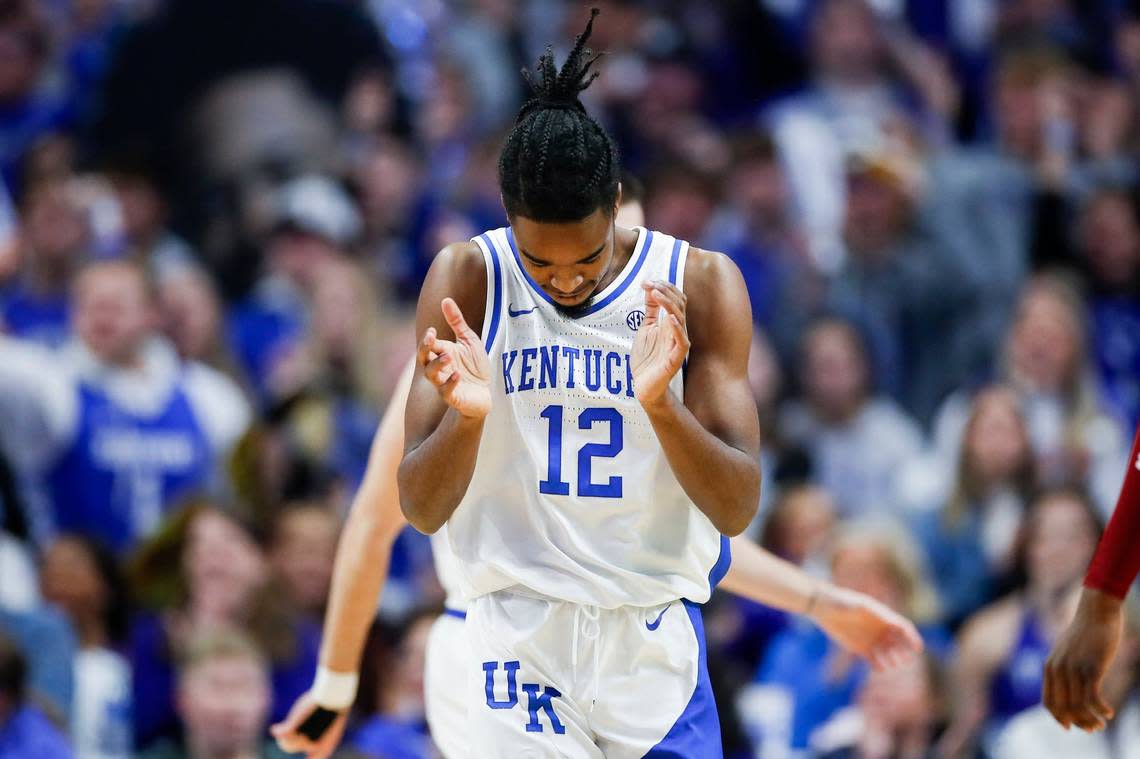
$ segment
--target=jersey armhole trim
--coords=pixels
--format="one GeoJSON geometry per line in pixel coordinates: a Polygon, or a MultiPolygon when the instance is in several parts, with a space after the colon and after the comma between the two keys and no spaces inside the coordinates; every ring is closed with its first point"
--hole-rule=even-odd
{"type": "Polygon", "coordinates": [[[488,234],[484,233],[475,239],[484,255],[487,274],[487,295],[482,333],[484,341],[485,350],[489,353],[497,335],[500,318],[501,304],[503,298],[502,289],[501,265],[494,246],[488,234]]]}
{"type": "Polygon", "coordinates": [[[679,289],[683,290],[685,267],[689,245],[688,243],[680,239],[676,239],[672,248],[668,273],[668,281],[679,289]]]}

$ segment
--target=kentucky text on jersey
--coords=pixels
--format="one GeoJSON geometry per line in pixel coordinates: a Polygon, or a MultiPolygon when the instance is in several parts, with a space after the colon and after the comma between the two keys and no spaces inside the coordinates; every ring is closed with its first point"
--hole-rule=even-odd
{"type": "Polygon", "coordinates": [[[509,394],[534,390],[559,389],[584,389],[589,392],[605,392],[615,396],[634,397],[630,354],[576,347],[562,344],[556,344],[510,350],[500,354],[505,392],[509,394]]]}

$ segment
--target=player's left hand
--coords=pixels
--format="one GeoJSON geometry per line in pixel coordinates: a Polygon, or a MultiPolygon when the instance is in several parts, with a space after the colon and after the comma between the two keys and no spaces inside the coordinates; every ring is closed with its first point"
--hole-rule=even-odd
{"type": "Polygon", "coordinates": [[[820,587],[818,597],[810,616],[813,621],[834,641],[845,649],[866,659],[875,670],[883,670],[904,664],[923,649],[923,640],[912,623],[880,602],[864,594],[829,584],[820,587]]]}
{"type": "Polygon", "coordinates": [[[347,712],[340,714],[332,724],[315,742],[300,732],[301,726],[317,707],[316,703],[307,691],[300,696],[291,708],[285,719],[269,728],[280,750],[303,755],[307,759],[328,759],[336,749],[344,733],[347,722],[347,712]]]}
{"type": "Polygon", "coordinates": [[[635,338],[631,356],[631,367],[635,396],[644,407],[664,400],[672,377],[681,369],[690,347],[686,321],[686,295],[674,285],[661,281],[652,281],[642,284],[646,294],[646,315],[635,338]]]}
{"type": "Polygon", "coordinates": [[[1068,628],[1062,633],[1045,665],[1043,687],[1043,703],[1059,723],[1067,729],[1073,725],[1090,732],[1103,729],[1114,714],[1113,708],[1105,702],[1101,691],[1104,678],[1120,644],[1123,626],[1123,612],[1119,599],[1086,587],[1082,592],[1075,617],[1068,628]]]}

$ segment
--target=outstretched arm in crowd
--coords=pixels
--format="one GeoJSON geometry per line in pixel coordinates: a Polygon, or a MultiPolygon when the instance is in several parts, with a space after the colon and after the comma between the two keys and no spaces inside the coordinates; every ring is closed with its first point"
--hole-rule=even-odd
{"type": "Polygon", "coordinates": [[[354,699],[357,674],[364,644],[388,570],[391,550],[397,536],[406,523],[400,508],[395,475],[403,453],[404,430],[403,426],[404,408],[413,372],[410,365],[402,376],[374,439],[364,479],[355,497],[338,546],[322,639],[318,677],[311,690],[299,698],[284,721],[271,729],[280,747],[286,751],[303,753],[310,759],[325,759],[334,751],[343,733],[348,709],[354,699]],[[318,706],[340,713],[333,725],[314,742],[297,730],[318,706]]]}
{"type": "Polygon", "coordinates": [[[4,422],[0,427],[0,443],[16,467],[22,470],[36,470],[49,460],[73,433],[78,419],[78,401],[75,383],[52,353],[39,345],[0,334],[0,417],[4,422]]]}
{"type": "Polygon", "coordinates": [[[733,560],[721,586],[729,592],[781,610],[807,616],[842,647],[867,659],[876,670],[896,666],[922,650],[922,640],[912,623],[879,602],[867,596],[812,577],[798,567],[769,553],[744,535],[731,539],[733,560]]]}
{"type": "Polygon", "coordinates": [[[1119,646],[1123,624],[1123,599],[1140,571],[1140,430],[1138,428],[1117,506],[1090,565],[1074,619],[1059,639],[1046,664],[1043,691],[1043,702],[1060,724],[1067,728],[1074,725],[1088,731],[1103,729],[1114,713],[1112,706],[1104,702],[1100,687],[1119,646]]]}

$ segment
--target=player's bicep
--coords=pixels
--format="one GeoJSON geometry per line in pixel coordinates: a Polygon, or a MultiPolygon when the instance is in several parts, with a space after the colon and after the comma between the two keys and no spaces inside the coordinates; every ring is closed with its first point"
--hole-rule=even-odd
{"type": "MultiPolygon", "coordinates": [[[[446,246],[437,256],[429,269],[417,303],[416,322],[417,352],[428,329],[433,327],[441,339],[454,340],[455,336],[443,315],[441,305],[444,298],[450,297],[456,301],[469,325],[479,332],[483,321],[487,288],[486,269],[481,251],[476,244],[470,242],[446,246]]],[[[425,377],[417,354],[417,362],[409,390],[404,419],[404,450],[414,449],[434,431],[446,412],[447,406],[435,388],[425,377]]]]}
{"type": "Polygon", "coordinates": [[[685,377],[685,404],[703,426],[727,444],[758,457],[760,445],[759,422],[748,379],[748,360],[753,328],[747,291],[737,266],[722,255],[699,251],[700,258],[686,270],[686,277],[690,278],[688,320],[692,345],[685,377]]]}

